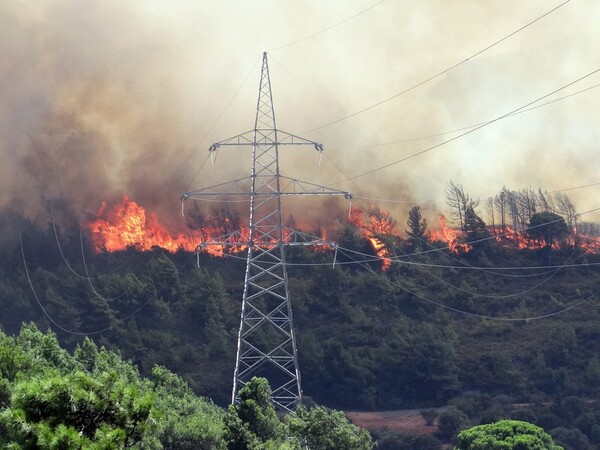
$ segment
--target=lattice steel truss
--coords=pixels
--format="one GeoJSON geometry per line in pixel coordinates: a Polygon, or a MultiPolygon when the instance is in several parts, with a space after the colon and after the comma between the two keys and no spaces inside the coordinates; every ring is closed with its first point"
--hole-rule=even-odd
{"type": "Polygon", "coordinates": [[[302,398],[301,383],[286,266],[285,248],[289,245],[327,245],[336,248],[334,243],[283,227],[281,203],[282,197],[292,195],[342,195],[349,199],[353,196],[348,192],[335,190],[323,186],[286,177],[280,175],[278,153],[280,146],[297,145],[309,145],[322,152],[322,144],[277,129],[273,103],[267,56],[266,51],[263,56],[257,108],[254,129],[214,144],[209,149],[212,155],[222,146],[248,146],[252,148],[252,171],[249,177],[182,194],[182,199],[201,199],[211,196],[249,196],[250,205],[249,230],[246,238],[240,231],[203,243],[199,246],[216,245],[227,247],[247,246],[248,250],[236,360],[233,380],[232,403],[236,402],[239,390],[254,376],[265,376],[272,386],[272,401],[280,410],[291,411],[302,398]],[[245,192],[239,187],[250,183],[250,192],[245,192]]]}

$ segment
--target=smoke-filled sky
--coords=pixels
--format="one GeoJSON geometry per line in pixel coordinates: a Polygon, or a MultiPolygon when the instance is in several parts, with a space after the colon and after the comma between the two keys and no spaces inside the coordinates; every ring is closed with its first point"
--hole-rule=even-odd
{"type": "MultiPolygon", "coordinates": [[[[209,162],[198,172],[210,144],[253,128],[262,51],[268,52],[278,128],[324,143],[326,157],[319,168],[317,155],[312,149],[282,148],[281,173],[323,184],[331,184],[402,159],[457,136],[460,132],[419,139],[489,121],[523,106],[600,68],[600,3],[594,0],[574,0],[475,57],[465,60],[561,4],[564,0],[509,0],[480,2],[432,0],[278,1],[273,0],[204,2],[186,0],[16,1],[0,2],[0,130],[1,134],[0,204],[23,207],[30,215],[40,214],[42,201],[55,196],[90,211],[125,194],[138,201],[176,215],[180,193],[250,174],[250,156],[247,148],[222,148],[214,167],[209,162]],[[463,61],[457,67],[401,95],[396,95],[463,61]],[[338,120],[395,96],[390,100],[345,120],[338,120]]],[[[357,196],[415,202],[437,213],[445,210],[443,191],[449,179],[463,185],[467,193],[482,200],[499,192],[504,185],[514,190],[530,187],[553,191],[600,182],[600,86],[530,111],[500,120],[416,157],[334,187],[352,191],[357,196]]],[[[599,186],[566,191],[581,212],[600,207],[599,186]]],[[[600,71],[545,99],[535,106],[600,84],[600,71]]],[[[379,202],[401,216],[411,204],[379,202]]],[[[600,221],[600,214],[587,214],[582,219],[600,221]]]]}

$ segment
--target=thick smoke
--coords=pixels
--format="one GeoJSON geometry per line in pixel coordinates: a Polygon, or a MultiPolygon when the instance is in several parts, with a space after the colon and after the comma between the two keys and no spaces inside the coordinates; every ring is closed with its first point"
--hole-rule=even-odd
{"type": "MultiPolygon", "coordinates": [[[[7,56],[0,61],[0,84],[8,88],[0,110],[0,125],[4,141],[2,149],[1,205],[18,208],[31,217],[47,216],[52,205],[64,214],[69,209],[75,218],[80,210],[91,215],[105,201],[109,204],[117,202],[125,195],[159,214],[161,221],[178,223],[179,196],[182,192],[248,175],[251,160],[247,150],[229,149],[222,151],[214,168],[205,160],[211,136],[201,142],[202,134],[209,130],[219,111],[212,109],[208,115],[204,101],[224,105],[231,89],[218,94],[211,91],[220,88],[218,63],[213,80],[202,79],[202,71],[194,67],[203,56],[207,65],[215,59],[209,43],[183,41],[168,24],[159,17],[119,2],[94,2],[90,4],[47,2],[32,4],[10,2],[0,6],[1,52],[7,56]],[[198,177],[197,172],[204,161],[206,165],[198,177]],[[194,80],[190,71],[200,77],[194,80]]],[[[250,109],[243,120],[234,119],[223,133],[235,134],[252,128],[254,112],[250,109]]],[[[238,210],[247,217],[246,205],[225,205],[230,209],[238,210]]],[[[258,80],[260,65],[251,75],[253,86],[258,80]]],[[[238,82],[244,77],[237,73],[230,76],[238,82]]],[[[207,205],[208,214],[219,206],[207,205]]]]}
{"type": "MultiPolygon", "coordinates": [[[[0,111],[1,153],[0,204],[21,209],[32,217],[47,215],[50,198],[68,206],[76,218],[80,209],[91,215],[103,202],[117,202],[124,194],[158,213],[163,222],[179,223],[179,193],[248,175],[251,156],[241,149],[221,149],[215,168],[208,162],[197,176],[209,143],[252,129],[259,65],[242,82],[262,51],[293,41],[368,6],[359,2],[350,10],[346,3],[311,2],[302,7],[238,2],[220,5],[177,3],[167,8],[162,2],[106,2],[3,2],[0,6],[0,82],[3,87],[0,111]]],[[[371,111],[317,131],[310,130],[398,92],[467,57],[550,8],[545,1],[526,6],[519,2],[486,7],[471,2],[403,4],[387,2],[334,30],[271,53],[271,73],[279,127],[324,143],[329,156],[318,169],[318,156],[309,149],[287,151],[282,160],[282,173],[325,185],[416,153],[444,139],[440,138],[376,147],[360,145],[404,140],[450,130],[496,117],[593,69],[588,60],[600,38],[584,8],[569,5],[478,58],[408,94],[371,111]]],[[[515,189],[530,186],[553,190],[594,181],[596,132],[591,129],[600,114],[590,99],[512,118],[422,156],[369,176],[334,185],[366,197],[399,199],[427,206],[431,199],[439,203],[429,210],[431,218],[444,211],[443,190],[448,179],[459,181],[474,198],[495,194],[505,185],[515,189]]],[[[345,201],[296,202],[285,212],[323,226],[346,213],[345,201]]],[[[401,224],[411,203],[386,204],[401,224]]],[[[580,209],[590,206],[585,193],[572,192],[580,209]]],[[[365,208],[373,202],[357,200],[353,205],[365,208]]],[[[240,214],[246,216],[245,205],[237,205],[240,214]]]]}

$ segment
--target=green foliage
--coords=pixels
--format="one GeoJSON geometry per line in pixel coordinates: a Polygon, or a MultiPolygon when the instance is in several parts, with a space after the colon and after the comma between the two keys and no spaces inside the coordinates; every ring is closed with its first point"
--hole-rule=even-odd
{"type": "MultiPolygon", "coordinates": [[[[472,424],[507,418],[529,420],[549,430],[559,427],[580,430],[593,446],[600,442],[600,420],[596,411],[600,385],[599,308],[589,298],[596,291],[597,266],[581,264],[600,262],[599,255],[585,254],[577,247],[552,246],[553,263],[566,266],[555,272],[533,271],[460,270],[441,266],[538,266],[545,262],[545,251],[519,250],[488,241],[494,250],[480,254],[475,264],[470,254],[448,255],[448,249],[405,257],[383,274],[380,262],[363,265],[309,266],[304,263],[331,263],[332,254],[293,249],[290,253],[289,277],[304,393],[332,408],[361,409],[441,408],[449,402],[465,413],[472,424]],[[509,322],[468,316],[444,307],[498,319],[542,316],[568,310],[550,319],[509,322]],[[575,396],[582,401],[564,401],[575,396]]],[[[56,328],[56,336],[26,328],[19,337],[0,335],[0,404],[8,405],[17,382],[43,378],[45,373],[65,375],[79,371],[97,380],[100,374],[113,371],[144,394],[149,388],[153,395],[152,416],[160,423],[156,432],[173,440],[189,439],[188,447],[204,445],[192,430],[205,429],[206,442],[217,442],[222,435],[217,417],[207,421],[188,412],[196,402],[190,398],[179,413],[167,414],[163,411],[178,407],[177,395],[156,392],[153,369],[157,364],[181,375],[196,394],[208,396],[223,407],[229,401],[245,261],[200,254],[200,269],[187,252],[169,254],[160,250],[94,254],[84,247],[92,280],[81,279],[68,268],[56,248],[55,235],[26,222],[23,227],[25,253],[34,288],[47,312],[64,327],[82,333],[113,327],[93,337],[96,343],[56,328]],[[140,387],[141,374],[155,387],[140,387]],[[125,363],[115,349],[134,364],[125,363]],[[90,283],[104,299],[92,292],[90,283]],[[181,414],[191,420],[175,419],[181,414]]],[[[34,321],[40,330],[54,327],[37,304],[25,274],[19,245],[0,246],[0,328],[16,335],[22,322],[34,321]]],[[[334,239],[343,246],[373,256],[373,248],[361,232],[348,223],[334,239]]],[[[80,274],[79,228],[69,231],[77,239],[61,241],[66,258],[80,274]]],[[[459,203],[463,226],[470,226],[469,205],[479,214],[474,202],[459,203]]],[[[408,247],[407,240],[389,240],[392,253],[408,247]]],[[[480,223],[474,218],[472,232],[483,232],[480,223]]],[[[338,262],[353,262],[350,257],[339,252],[338,262]]],[[[518,228],[526,228],[529,217],[520,219],[518,228]]],[[[505,225],[513,220],[506,208],[505,225]]]]}
{"type": "Polygon", "coordinates": [[[466,207],[464,215],[464,223],[463,227],[465,236],[464,240],[472,247],[469,253],[472,256],[480,256],[482,252],[489,249],[491,245],[489,240],[490,234],[485,223],[476,212],[473,205],[470,205],[466,207]]]}
{"type": "Polygon", "coordinates": [[[438,426],[437,433],[438,437],[444,440],[451,440],[457,432],[464,427],[467,422],[467,416],[459,410],[453,407],[450,407],[440,413],[438,420],[438,426]]]}
{"type": "Polygon", "coordinates": [[[266,379],[253,377],[239,392],[239,403],[229,406],[226,417],[226,440],[229,449],[240,450],[256,448],[259,443],[270,441],[285,441],[284,429],[270,400],[271,390],[266,379]]]}
{"type": "Polygon", "coordinates": [[[308,409],[300,405],[293,414],[287,414],[284,423],[280,421],[269,399],[271,391],[266,379],[254,377],[239,392],[239,403],[228,407],[225,419],[225,437],[228,450],[279,449],[299,449],[307,447],[313,450],[335,450],[339,449],[366,450],[372,448],[372,441],[368,432],[350,423],[342,412],[329,410],[323,407],[308,409]]]}
{"type": "Polygon", "coordinates": [[[376,441],[376,450],[440,450],[443,448],[441,442],[434,436],[429,434],[423,435],[412,435],[400,433],[386,432],[376,441]]]}
{"type": "Polygon", "coordinates": [[[417,251],[424,248],[429,239],[427,228],[427,223],[426,219],[422,218],[421,212],[419,206],[414,206],[409,211],[408,216],[406,233],[407,233],[409,245],[412,251],[417,251]]]}
{"type": "Polygon", "coordinates": [[[118,354],[96,346],[91,340],[85,339],[72,356],[60,347],[54,333],[42,333],[33,325],[25,325],[17,337],[12,338],[0,333],[0,367],[2,371],[0,381],[0,448],[70,449],[110,449],[133,448],[156,449],[166,448],[189,449],[224,449],[223,432],[223,411],[211,403],[196,396],[182,379],[161,367],[154,368],[152,381],[142,379],[131,364],[123,361],[118,354]]]}
{"type": "Polygon", "coordinates": [[[224,419],[224,411],[212,403],[196,396],[185,382],[178,376],[160,366],[155,366],[152,371],[152,380],[156,397],[155,406],[162,413],[157,423],[160,430],[159,439],[164,448],[176,448],[180,450],[216,450],[225,448],[223,423],[224,419]]]}
{"type": "Polygon", "coordinates": [[[491,424],[481,425],[470,428],[459,433],[456,440],[455,450],[561,450],[562,448],[554,443],[551,437],[539,427],[526,422],[511,420],[502,420],[491,424]]]}
{"type": "Polygon", "coordinates": [[[555,439],[557,443],[563,446],[567,449],[572,450],[585,450],[590,448],[590,443],[587,437],[579,430],[575,429],[571,429],[564,427],[559,427],[550,431],[551,436],[555,439]]]}
{"type": "Polygon", "coordinates": [[[288,415],[286,419],[290,435],[295,437],[310,449],[317,450],[334,450],[341,449],[366,450],[372,448],[371,437],[367,431],[359,428],[349,422],[341,411],[331,411],[323,407],[317,407],[309,410],[299,405],[295,414],[288,415]]]}

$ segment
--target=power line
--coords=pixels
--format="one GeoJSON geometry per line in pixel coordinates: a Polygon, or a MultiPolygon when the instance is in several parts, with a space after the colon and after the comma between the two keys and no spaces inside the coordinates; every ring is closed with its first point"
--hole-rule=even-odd
{"type": "Polygon", "coordinates": [[[353,194],[353,200],[355,199],[359,199],[372,201],[381,202],[397,203],[408,204],[418,204],[419,202],[412,201],[408,200],[404,200],[386,199],[370,197],[353,194]]]}
{"type": "MultiPolygon", "coordinates": [[[[469,311],[463,310],[449,306],[435,300],[429,298],[413,290],[403,286],[376,272],[366,264],[361,264],[370,272],[377,277],[383,280],[389,284],[397,287],[403,291],[408,293],[422,300],[440,307],[463,315],[490,320],[508,322],[525,322],[554,317],[565,313],[587,302],[588,302],[600,293],[600,288],[584,299],[568,307],[549,313],[535,316],[511,318],[512,317],[498,317],[475,313],[469,311]]],[[[347,256],[352,259],[350,256],[346,255],[347,256]]]]}
{"type": "MultiPolygon", "coordinates": [[[[413,261],[408,261],[397,256],[393,256],[383,257],[354,250],[339,246],[336,248],[365,258],[360,260],[354,259],[350,261],[321,262],[315,263],[303,263],[287,262],[287,266],[312,267],[339,266],[356,264],[381,262],[387,259],[394,263],[411,266],[435,268],[454,270],[475,270],[497,276],[524,278],[542,276],[555,269],[594,267],[600,266],[600,262],[593,263],[575,263],[554,265],[534,266],[476,266],[464,263],[463,265],[453,265],[429,263],[425,263],[413,261]],[[512,271],[520,271],[541,270],[544,272],[522,275],[514,275],[492,272],[493,270],[512,271]]],[[[247,257],[225,252],[222,257],[244,261],[247,257]]],[[[275,263],[264,263],[267,265],[272,265],[275,263]]],[[[448,256],[444,252],[443,255],[448,256]]]]}
{"type": "Polygon", "coordinates": [[[596,182],[590,184],[573,187],[555,190],[553,191],[549,191],[550,194],[555,193],[573,190],[586,188],[600,185],[600,182],[596,182]]]}
{"type": "MultiPolygon", "coordinates": [[[[466,126],[452,130],[422,136],[389,142],[354,145],[328,145],[328,147],[333,148],[339,147],[350,148],[375,147],[386,146],[423,140],[446,135],[470,129],[489,122],[489,121],[479,122],[479,123],[466,126]]],[[[510,117],[531,111],[577,95],[595,88],[600,87],[600,83],[565,96],[531,107],[510,115],[510,117]]]]}
{"type": "Polygon", "coordinates": [[[122,324],[142,310],[146,306],[157,298],[167,286],[171,278],[170,276],[158,290],[143,303],[128,315],[118,320],[114,323],[104,328],[88,332],[77,331],[67,328],[56,321],[45,308],[41,301],[33,284],[26,258],[21,231],[20,222],[18,223],[18,231],[22,260],[27,280],[33,295],[38,305],[47,319],[55,326],[62,331],[77,336],[89,336],[103,333],[122,324]]]}
{"type": "Polygon", "coordinates": [[[269,52],[273,52],[282,49],[299,43],[317,36],[341,25],[382,4],[386,0],[382,0],[377,3],[339,22],[307,36],[269,50],[269,52]]]}
{"type": "MultiPolygon", "coordinates": [[[[189,160],[198,150],[209,134],[221,119],[241,90],[246,83],[258,63],[259,59],[258,58],[242,82],[216,119],[206,132],[202,138],[198,143],[173,172],[170,176],[166,178],[161,188],[162,189],[168,182],[172,178],[186,165],[189,160]]],[[[201,167],[195,174],[193,178],[189,183],[190,184],[193,182],[206,161],[204,161],[201,167]]]]}
{"type": "Polygon", "coordinates": [[[190,190],[190,188],[192,184],[196,178],[203,168],[210,157],[210,153],[208,153],[203,161],[188,184],[186,188],[186,190],[190,190]]]}
{"type": "Polygon", "coordinates": [[[600,67],[579,78],[567,84],[524,105],[476,127],[470,130],[430,147],[398,160],[345,179],[331,184],[328,186],[332,186],[346,181],[350,181],[375,172],[382,170],[426,153],[474,132],[478,130],[512,115],[540,101],[585,79],[599,72],[600,72],[600,67]]]}
{"type": "MultiPolygon", "coordinates": [[[[500,273],[495,272],[492,270],[505,270],[509,268],[504,267],[500,268],[496,267],[483,267],[475,266],[456,258],[451,255],[443,252],[449,247],[438,248],[434,248],[429,244],[432,248],[431,252],[437,252],[463,265],[459,266],[454,266],[418,263],[411,261],[404,260],[409,255],[398,256],[376,257],[363,252],[348,249],[341,247],[337,247],[343,250],[352,253],[365,257],[370,257],[374,259],[370,260],[363,260],[358,262],[369,262],[389,260],[390,262],[405,265],[409,265],[444,268],[451,269],[466,269],[475,270],[492,275],[513,278],[526,278],[539,276],[547,274],[548,270],[566,266],[552,266],[530,267],[523,266],[521,267],[513,267],[510,269],[519,270],[545,270],[545,272],[531,274],[519,275],[500,273]]],[[[424,252],[414,253],[411,255],[418,255],[429,252],[424,252]]]]}
{"type": "MultiPolygon", "coordinates": [[[[357,199],[362,200],[385,203],[412,204],[416,205],[420,205],[424,203],[426,206],[420,206],[421,210],[430,208],[428,205],[443,203],[443,201],[438,201],[428,200],[424,202],[413,201],[409,200],[401,200],[390,198],[383,198],[364,196],[358,195],[353,193],[352,199],[355,200],[357,199]]],[[[549,191],[546,192],[550,194],[574,190],[582,189],[590,187],[599,186],[600,182],[597,182],[589,184],[565,188],[549,191]]],[[[338,166],[334,164],[334,167],[344,176],[346,176],[342,170],[338,166]]],[[[330,158],[329,161],[333,163],[330,158]]]]}
{"type": "MultiPolygon", "coordinates": [[[[516,297],[535,290],[542,286],[554,277],[558,272],[564,268],[564,266],[560,266],[552,271],[547,277],[535,285],[521,291],[515,293],[502,295],[481,294],[455,285],[445,280],[439,276],[428,270],[423,266],[418,266],[418,269],[428,274],[440,282],[454,289],[480,298],[499,299],[504,299],[516,297]]],[[[577,249],[575,249],[566,261],[572,260],[577,249]]],[[[503,275],[501,274],[493,274],[496,275],[503,275]]]]}
{"type": "Polygon", "coordinates": [[[306,133],[318,130],[340,122],[370,110],[413,90],[433,80],[476,57],[499,44],[545,17],[571,1],[567,0],[543,14],[488,46],[465,59],[412,86],[402,91],[376,103],[366,107],[356,112],[343,117],[315,128],[305,131],[306,133]]]}

